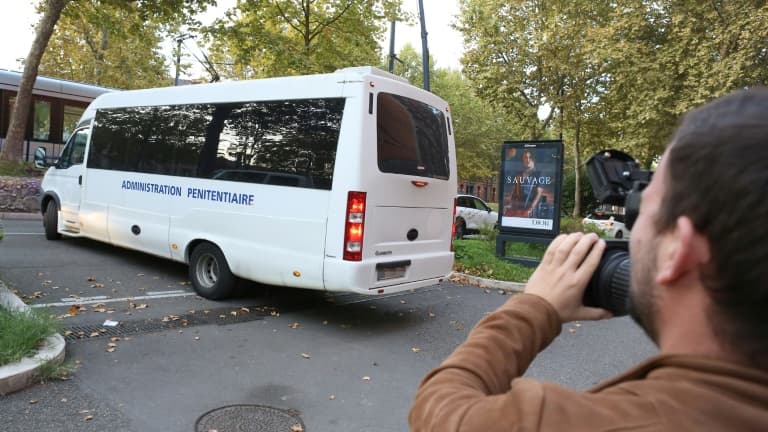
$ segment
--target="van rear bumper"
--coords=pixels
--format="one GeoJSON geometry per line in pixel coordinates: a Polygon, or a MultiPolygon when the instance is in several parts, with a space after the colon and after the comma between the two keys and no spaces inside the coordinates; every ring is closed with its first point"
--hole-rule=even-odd
{"type": "Polygon", "coordinates": [[[340,291],[371,295],[387,294],[434,285],[445,279],[452,271],[454,257],[452,251],[438,254],[419,255],[404,257],[379,257],[358,262],[346,261],[338,259],[326,258],[324,269],[324,279],[325,289],[329,291],[340,291]],[[385,269],[390,272],[400,266],[404,267],[404,276],[381,279],[381,271],[385,269]]]}

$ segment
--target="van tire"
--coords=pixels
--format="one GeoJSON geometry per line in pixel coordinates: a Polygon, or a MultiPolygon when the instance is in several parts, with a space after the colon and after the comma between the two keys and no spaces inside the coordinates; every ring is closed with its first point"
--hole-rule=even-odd
{"type": "Polygon", "coordinates": [[[47,203],[43,217],[43,222],[46,240],[57,240],[61,238],[61,234],[57,232],[58,224],[58,207],[55,201],[52,199],[47,203]]]}
{"type": "Polygon", "coordinates": [[[213,300],[219,300],[229,297],[235,288],[237,281],[237,277],[233,275],[223,254],[217,246],[208,242],[203,242],[195,247],[190,255],[189,270],[189,277],[196,292],[202,297],[213,300]]]}

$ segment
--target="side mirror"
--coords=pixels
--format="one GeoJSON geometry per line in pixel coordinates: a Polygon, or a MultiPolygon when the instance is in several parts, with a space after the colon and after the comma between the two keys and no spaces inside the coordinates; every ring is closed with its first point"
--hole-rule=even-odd
{"type": "Polygon", "coordinates": [[[35,150],[34,157],[34,166],[39,169],[42,169],[48,166],[46,155],[46,149],[43,147],[39,147],[35,150]]]}

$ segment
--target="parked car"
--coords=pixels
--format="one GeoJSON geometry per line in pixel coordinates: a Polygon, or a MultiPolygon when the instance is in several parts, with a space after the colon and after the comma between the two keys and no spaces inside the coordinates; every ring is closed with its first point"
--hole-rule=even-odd
{"type": "Polygon", "coordinates": [[[629,238],[630,234],[630,230],[626,227],[625,222],[624,215],[611,213],[599,212],[586,216],[581,223],[586,224],[593,224],[605,232],[608,237],[618,239],[629,238]]]}
{"type": "Polygon", "coordinates": [[[475,196],[469,195],[458,195],[456,207],[456,228],[455,237],[459,239],[463,238],[466,234],[478,233],[481,228],[486,227],[495,227],[498,222],[498,213],[494,211],[481,199],[475,196]]]}

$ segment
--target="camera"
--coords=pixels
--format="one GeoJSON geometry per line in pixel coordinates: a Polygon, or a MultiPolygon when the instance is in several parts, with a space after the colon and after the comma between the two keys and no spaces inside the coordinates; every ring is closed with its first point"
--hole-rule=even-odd
{"type": "MultiPolygon", "coordinates": [[[[587,174],[596,198],[600,203],[625,207],[625,223],[628,229],[631,229],[638,216],[642,191],[650,182],[653,172],[640,169],[640,165],[634,158],[623,152],[616,150],[603,150],[592,155],[586,163],[587,174]]],[[[588,284],[582,301],[585,306],[599,307],[608,310],[615,316],[627,315],[630,284],[630,258],[627,240],[608,240],[606,249],[599,265],[588,284]]]]}

